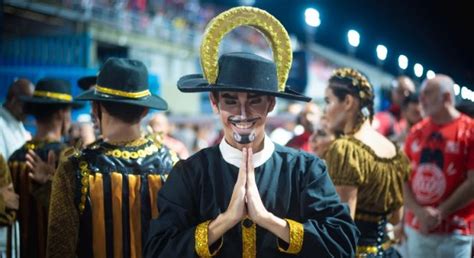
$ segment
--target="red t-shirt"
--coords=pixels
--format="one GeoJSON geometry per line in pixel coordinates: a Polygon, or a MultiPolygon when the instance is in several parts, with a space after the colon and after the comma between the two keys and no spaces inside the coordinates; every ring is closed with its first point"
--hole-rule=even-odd
{"type": "MultiPolygon", "coordinates": [[[[420,205],[437,207],[451,195],[465,180],[469,170],[474,170],[474,120],[462,114],[460,117],[448,123],[440,125],[433,123],[429,118],[422,121],[414,126],[407,137],[405,147],[405,151],[411,162],[412,170],[408,182],[417,201],[420,205]]],[[[450,233],[456,231],[463,234],[470,234],[471,230],[471,224],[474,218],[474,202],[472,202],[465,207],[452,214],[446,219],[442,223],[433,233],[450,233]]],[[[415,229],[419,229],[419,224],[413,212],[407,209],[406,218],[407,224],[415,229]]]]}
{"type": "Polygon", "coordinates": [[[309,139],[312,133],[307,131],[306,130],[303,134],[296,136],[289,141],[286,145],[286,146],[291,147],[296,149],[300,149],[306,151],[306,152],[310,152],[311,151],[309,141],[309,139]]]}

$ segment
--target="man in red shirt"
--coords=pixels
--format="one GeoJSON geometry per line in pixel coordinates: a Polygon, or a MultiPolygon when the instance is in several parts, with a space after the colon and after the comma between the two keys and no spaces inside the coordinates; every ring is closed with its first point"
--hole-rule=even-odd
{"type": "Polygon", "coordinates": [[[392,82],[391,99],[391,104],[388,110],[376,113],[374,117],[373,126],[377,131],[385,136],[390,137],[398,136],[407,126],[405,118],[402,113],[401,107],[405,98],[412,94],[416,91],[414,82],[410,78],[406,76],[399,76],[392,82]]]}
{"type": "Polygon", "coordinates": [[[412,173],[404,186],[405,204],[407,209],[405,230],[408,239],[407,244],[409,257],[471,257],[471,232],[474,214],[474,120],[462,114],[455,109],[453,88],[454,82],[448,76],[438,75],[434,78],[423,82],[421,90],[420,100],[426,119],[414,126],[408,135],[405,147],[406,154],[410,158],[412,166],[412,173]]]}
{"type": "Polygon", "coordinates": [[[298,124],[304,128],[304,131],[300,134],[292,138],[286,145],[286,146],[294,148],[303,150],[307,152],[311,152],[310,143],[309,139],[312,134],[314,130],[314,125],[319,122],[321,114],[319,107],[314,103],[311,102],[306,104],[304,108],[298,116],[298,124]]]}

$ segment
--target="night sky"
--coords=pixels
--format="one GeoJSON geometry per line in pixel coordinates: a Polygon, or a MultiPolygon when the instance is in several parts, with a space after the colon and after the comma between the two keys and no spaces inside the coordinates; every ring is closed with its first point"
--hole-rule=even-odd
{"type": "MultiPolygon", "coordinates": [[[[474,89],[474,53],[471,49],[474,45],[474,21],[472,21],[472,9],[467,6],[467,2],[455,1],[416,1],[412,0],[404,1],[369,1],[355,0],[351,1],[327,0],[320,1],[288,0],[255,0],[255,6],[266,10],[275,16],[282,22],[289,32],[297,35],[300,39],[304,40],[304,10],[308,7],[316,8],[320,13],[321,25],[317,30],[314,41],[325,46],[346,53],[347,32],[350,28],[357,30],[361,36],[361,42],[356,54],[357,57],[371,64],[376,64],[376,58],[375,49],[378,44],[384,44],[388,49],[388,56],[383,68],[394,75],[398,74],[398,55],[403,54],[409,58],[409,66],[405,73],[414,78],[413,65],[416,61],[424,66],[424,74],[429,69],[452,76],[457,83],[474,89]]],[[[220,0],[216,2],[230,6],[239,5],[239,0],[220,0]]]]}

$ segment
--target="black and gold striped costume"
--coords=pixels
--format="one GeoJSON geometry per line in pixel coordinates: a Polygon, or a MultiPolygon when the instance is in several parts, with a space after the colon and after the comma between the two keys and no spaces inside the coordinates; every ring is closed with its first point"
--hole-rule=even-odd
{"type": "Polygon", "coordinates": [[[44,184],[39,184],[29,178],[29,172],[26,166],[26,154],[29,150],[33,150],[43,161],[47,161],[49,151],[53,151],[58,158],[60,153],[66,146],[58,141],[34,140],[26,142],[22,147],[14,152],[10,157],[8,162],[15,191],[20,195],[20,203],[17,217],[19,222],[20,230],[20,257],[29,258],[41,258],[46,257],[46,246],[49,200],[51,189],[51,181],[44,184]]]}
{"type": "Polygon", "coordinates": [[[164,146],[152,138],[142,138],[133,142],[112,144],[100,141],[79,152],[68,153],[69,157],[62,161],[53,181],[52,199],[50,213],[50,224],[48,240],[48,257],[85,257],[89,258],[136,257],[142,257],[143,244],[146,240],[149,221],[158,216],[157,199],[157,194],[177,158],[164,146]]]}
{"type": "MultiPolygon", "coordinates": [[[[16,215],[16,211],[13,210],[6,207],[6,203],[2,194],[0,194],[0,227],[7,227],[6,251],[6,257],[8,258],[12,257],[12,246],[13,248],[12,241],[13,243],[12,234],[12,229],[11,224],[15,221],[16,215]]],[[[8,166],[6,161],[0,153],[0,188],[8,187],[12,183],[11,176],[8,166]]]]}

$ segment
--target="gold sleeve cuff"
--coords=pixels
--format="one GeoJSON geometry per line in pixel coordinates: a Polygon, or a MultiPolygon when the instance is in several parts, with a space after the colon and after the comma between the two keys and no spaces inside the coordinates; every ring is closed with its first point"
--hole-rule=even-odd
{"type": "Polygon", "coordinates": [[[211,220],[209,220],[200,224],[196,227],[195,234],[195,250],[198,256],[201,257],[211,257],[217,254],[217,252],[221,249],[223,242],[221,237],[220,242],[220,243],[218,248],[212,253],[210,252],[208,242],[208,228],[210,221],[211,220]]]}
{"type": "Polygon", "coordinates": [[[297,254],[301,251],[303,243],[304,233],[304,231],[303,224],[300,223],[290,219],[285,219],[289,225],[290,233],[289,245],[287,249],[282,248],[278,243],[278,247],[279,251],[286,253],[293,254],[297,254]]]}

